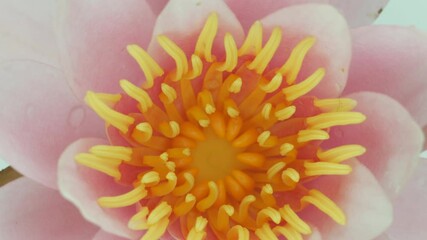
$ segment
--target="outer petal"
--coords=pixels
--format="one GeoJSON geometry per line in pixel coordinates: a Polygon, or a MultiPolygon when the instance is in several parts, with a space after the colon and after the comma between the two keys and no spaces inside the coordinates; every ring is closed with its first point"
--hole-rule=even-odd
{"type": "Polygon", "coordinates": [[[1,12],[0,19],[0,62],[12,59],[28,59],[40,61],[53,66],[59,66],[59,54],[54,29],[53,18],[54,20],[54,11],[57,6],[56,1],[52,0],[42,0],[38,1],[18,0],[15,1],[1,0],[0,5],[1,12]]]}
{"type": "Polygon", "coordinates": [[[366,92],[361,92],[348,95],[359,103],[355,110],[363,113],[367,116],[367,120],[363,124],[332,128],[330,133],[333,145],[354,144],[359,144],[367,147],[367,152],[363,155],[358,159],[369,168],[377,178],[390,197],[392,197],[399,192],[404,183],[412,172],[422,148],[423,139],[422,132],[418,125],[414,122],[408,112],[396,101],[382,94],[366,92]]]}
{"type": "Polygon", "coordinates": [[[421,159],[414,174],[408,182],[405,188],[401,193],[399,197],[395,199],[394,204],[395,217],[392,225],[385,234],[387,236],[392,240],[405,239],[410,240],[427,239],[427,233],[425,230],[425,224],[427,220],[427,210],[425,206],[427,199],[426,185],[427,179],[427,159],[421,159]]]}
{"type": "Polygon", "coordinates": [[[352,31],[353,39],[353,57],[351,65],[348,86],[345,90],[345,93],[350,93],[358,91],[373,91],[383,93],[390,96],[399,101],[402,105],[406,107],[419,125],[427,126],[427,111],[425,111],[427,99],[427,34],[419,31],[413,28],[373,26],[356,29],[352,31]]]}
{"type": "Polygon", "coordinates": [[[240,20],[245,29],[246,29],[255,21],[264,17],[278,9],[298,4],[313,3],[330,3],[340,11],[346,18],[350,25],[353,27],[365,25],[372,23],[379,15],[386,4],[387,4],[388,0],[362,0],[364,1],[356,0],[349,0],[345,1],[339,0],[266,0],[262,1],[254,0],[226,0],[227,3],[240,20]]]}
{"type": "Polygon", "coordinates": [[[116,92],[120,89],[118,81],[124,78],[134,82],[140,82],[143,77],[142,73],[126,50],[126,45],[136,43],[146,47],[151,37],[152,29],[155,20],[155,16],[146,2],[138,0],[124,0],[120,1],[114,0],[70,0],[66,2],[64,17],[62,21],[61,44],[62,58],[72,87],[80,97],[88,90],[111,92],[116,92]]]}
{"type": "Polygon", "coordinates": [[[102,230],[99,230],[93,238],[92,240],[127,240],[127,238],[123,238],[106,232],[102,230]]]}
{"type": "Polygon", "coordinates": [[[38,184],[27,178],[20,178],[6,185],[0,189],[0,224],[1,238],[10,240],[29,239],[37,240],[56,239],[60,236],[60,239],[69,240],[79,239],[84,240],[89,240],[96,233],[97,228],[83,219],[76,208],[62,198],[58,192],[38,184]]]}
{"type": "Polygon", "coordinates": [[[307,37],[312,36],[316,37],[316,42],[305,58],[300,74],[298,76],[297,81],[305,79],[317,69],[321,67],[326,68],[326,75],[320,84],[313,90],[313,94],[319,97],[331,97],[338,96],[344,88],[346,82],[351,53],[350,38],[348,27],[343,17],[333,8],[327,5],[311,4],[306,4],[282,9],[272,14],[261,20],[264,27],[270,30],[277,26],[282,27],[283,31],[282,44],[276,52],[276,56],[271,64],[278,67],[282,66],[290,54],[290,51],[296,46],[298,42],[307,37]]]}
{"type": "Polygon", "coordinates": [[[213,52],[218,55],[223,55],[223,41],[225,33],[231,32],[238,45],[243,40],[243,30],[239,22],[233,13],[223,1],[219,0],[200,1],[196,0],[190,0],[186,1],[178,0],[170,0],[169,2],[158,17],[153,33],[153,37],[149,46],[149,53],[160,62],[162,66],[168,68],[174,65],[172,60],[158,44],[156,38],[158,35],[163,34],[169,37],[176,43],[186,52],[188,57],[193,53],[198,36],[209,15],[214,12],[218,13],[219,25],[219,29],[214,44],[213,52]]]}
{"type": "Polygon", "coordinates": [[[318,179],[313,187],[319,190],[332,199],[346,214],[347,222],[345,226],[341,226],[334,222],[319,211],[315,210],[319,213],[310,212],[308,219],[311,219],[319,229],[323,239],[373,239],[382,233],[391,224],[392,218],[392,206],[377,180],[368,169],[356,160],[346,162],[351,165],[353,169],[352,173],[346,176],[329,176],[318,179]]]}
{"type": "Polygon", "coordinates": [[[133,232],[127,228],[127,222],[136,211],[133,207],[114,209],[104,209],[99,206],[96,201],[99,197],[106,196],[112,196],[125,193],[128,189],[118,184],[111,178],[101,173],[91,169],[77,165],[74,158],[78,153],[87,152],[89,148],[95,145],[106,144],[107,140],[89,138],[91,139],[80,139],[70,145],[61,156],[58,168],[58,180],[60,191],[64,197],[80,209],[82,215],[89,221],[99,226],[103,231],[126,238],[136,237],[136,232],[133,232]]]}
{"type": "Polygon", "coordinates": [[[57,161],[64,148],[71,142],[83,136],[99,136],[103,130],[103,125],[93,113],[76,99],[64,80],[64,76],[58,70],[43,64],[26,61],[15,61],[0,65],[0,100],[2,107],[0,114],[0,153],[2,158],[6,160],[21,173],[49,187],[56,188],[56,177],[57,161]]]}

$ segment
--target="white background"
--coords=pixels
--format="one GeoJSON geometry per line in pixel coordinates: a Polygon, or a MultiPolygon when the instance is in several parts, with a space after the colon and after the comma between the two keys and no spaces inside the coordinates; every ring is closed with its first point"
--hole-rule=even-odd
{"type": "MultiPolygon", "coordinates": [[[[376,24],[388,24],[404,26],[415,26],[421,29],[427,30],[427,14],[426,16],[427,8],[427,0],[391,0],[387,6],[376,22],[376,24]]],[[[9,165],[4,161],[2,160],[0,155],[0,170],[5,168],[9,165]]]]}

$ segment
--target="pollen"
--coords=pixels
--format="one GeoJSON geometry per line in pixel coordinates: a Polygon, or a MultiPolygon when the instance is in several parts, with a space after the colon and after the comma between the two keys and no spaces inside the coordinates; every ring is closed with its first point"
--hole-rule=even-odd
{"type": "Polygon", "coordinates": [[[201,240],[211,238],[227,240],[273,239],[302,239],[313,233],[310,224],[304,217],[306,211],[320,211],[340,225],[346,224],[345,214],[332,199],[308,183],[316,181],[319,177],[331,175],[337,176],[351,174],[352,169],[345,161],[362,155],[367,150],[362,146],[353,144],[324,149],[322,143],[333,137],[328,134],[332,127],[360,124],[367,118],[361,113],[353,111],[358,102],[348,98],[319,99],[311,93],[325,77],[328,69],[317,65],[314,71],[302,73],[307,55],[316,44],[315,36],[303,37],[292,49],[284,62],[276,64],[277,59],[284,59],[278,49],[282,44],[282,36],[287,30],[275,27],[266,36],[261,22],[255,22],[249,30],[245,39],[241,44],[228,32],[222,36],[223,52],[218,54],[216,40],[220,20],[216,13],[212,13],[201,30],[193,52],[186,52],[167,35],[156,36],[157,42],[172,62],[172,66],[161,66],[146,50],[135,44],[128,45],[127,50],[145,75],[145,81],[139,85],[127,79],[118,80],[122,93],[87,93],[85,101],[105,122],[111,144],[94,146],[86,153],[79,153],[75,158],[77,163],[111,177],[119,184],[128,186],[123,191],[111,196],[99,196],[98,203],[101,208],[119,208],[136,209],[133,215],[128,221],[128,229],[145,231],[139,239],[158,239],[168,232],[172,224],[179,239],[201,240]]]}

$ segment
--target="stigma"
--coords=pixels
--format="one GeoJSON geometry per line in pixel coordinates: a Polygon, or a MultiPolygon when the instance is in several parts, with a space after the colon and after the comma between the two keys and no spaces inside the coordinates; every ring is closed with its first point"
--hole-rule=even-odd
{"type": "Polygon", "coordinates": [[[194,240],[203,239],[212,234],[218,239],[248,240],[253,238],[274,240],[284,237],[291,240],[301,239],[312,232],[310,225],[299,214],[309,206],[313,206],[343,226],[346,222],[345,214],[336,203],[318,189],[308,188],[306,184],[326,175],[348,175],[353,169],[343,161],[362,155],[366,149],[359,145],[344,145],[329,149],[322,149],[321,143],[329,139],[329,128],[362,123],[366,118],[362,113],[351,111],[358,104],[349,98],[319,99],[309,93],[324,79],[327,70],[320,66],[304,79],[297,79],[305,58],[316,41],[315,37],[307,36],[296,45],[282,66],[269,66],[282,41],[282,30],[278,27],[273,29],[267,41],[263,44],[263,28],[261,22],[255,22],[250,29],[244,42],[239,47],[229,32],[223,38],[224,56],[220,58],[213,54],[214,42],[218,29],[218,15],[212,12],[201,31],[192,54],[185,53],[177,44],[165,35],[157,36],[157,42],[175,64],[174,69],[166,71],[140,46],[131,43],[126,49],[145,75],[145,82],[138,86],[125,79],[117,81],[123,92],[118,94],[88,92],[84,101],[106,122],[107,130],[115,132],[121,139],[120,144],[112,140],[110,145],[93,146],[88,152],[79,154],[75,158],[78,163],[103,173],[113,178],[120,184],[129,184],[133,190],[114,196],[101,196],[97,203],[104,208],[119,208],[137,205],[135,213],[128,223],[129,229],[146,231],[141,239],[159,239],[172,223],[178,224],[181,234],[176,237],[194,240]],[[278,197],[282,194],[292,195],[292,201],[278,197]]]}

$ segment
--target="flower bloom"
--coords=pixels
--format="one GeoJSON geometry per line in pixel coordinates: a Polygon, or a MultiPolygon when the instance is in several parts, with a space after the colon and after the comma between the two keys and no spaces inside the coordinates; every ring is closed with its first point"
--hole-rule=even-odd
{"type": "MultiPolygon", "coordinates": [[[[106,125],[108,141],[101,139],[81,139],[71,144],[61,155],[58,168],[58,182],[62,195],[78,207],[86,219],[102,228],[94,239],[114,238],[106,232],[126,238],[247,239],[251,236],[263,239],[277,239],[280,235],[290,239],[313,238],[371,239],[380,235],[392,222],[392,207],[390,199],[394,199],[413,170],[423,142],[421,127],[425,125],[426,117],[418,110],[425,96],[425,83],[419,82],[419,58],[427,58],[426,37],[409,29],[370,27],[353,30],[353,58],[350,57],[350,36],[345,20],[331,6],[310,4],[284,8],[257,21],[237,10],[236,15],[241,18],[244,29],[223,1],[198,2],[170,1],[161,11],[157,19],[150,44],[138,41],[138,32],[125,30],[129,25],[148,26],[141,12],[120,16],[112,27],[103,20],[107,12],[93,11],[92,6],[82,3],[70,3],[68,16],[74,21],[64,20],[69,25],[63,45],[71,87],[90,107],[106,124],[97,122],[84,108],[74,106],[69,112],[66,125],[56,125],[55,131],[72,131],[71,138],[97,132],[96,127],[106,125]],[[390,55],[391,46],[399,46],[400,41],[379,44],[377,39],[394,34],[397,30],[415,47],[390,55]],[[82,46],[76,47],[74,43],[83,37],[79,34],[81,23],[85,23],[82,46]],[[407,60],[404,66],[393,65],[399,55],[407,60]],[[364,90],[382,92],[396,98],[399,102],[385,95],[364,90]],[[400,81],[405,77],[412,80],[414,85],[400,81]],[[398,141],[395,136],[405,136],[406,142],[398,141]],[[90,35],[91,31],[99,31],[101,35],[90,35]],[[414,94],[407,102],[408,94],[414,94]]],[[[44,163],[34,171],[16,162],[15,167],[42,183],[55,187],[55,175],[48,174],[55,165],[44,163]]],[[[93,227],[81,220],[69,205],[65,204],[53,216],[67,210],[75,221],[82,236],[94,235],[93,227]]],[[[55,198],[55,194],[22,179],[2,190],[14,194],[14,189],[34,186],[36,193],[50,195],[60,206],[62,199],[55,198]]],[[[129,13],[147,3],[139,1],[118,4],[107,1],[107,9],[129,13]]],[[[40,139],[40,135],[32,133],[29,141],[14,132],[5,131],[10,138],[30,143],[34,138],[52,147],[54,138],[40,139]]],[[[35,63],[31,73],[54,78],[56,71],[40,71],[45,67],[35,63]]],[[[24,113],[32,119],[39,114],[29,99],[24,113]]],[[[68,92],[64,89],[51,92],[59,99],[68,92]]],[[[13,64],[3,67],[7,73],[16,71],[13,64]]],[[[40,214],[46,214],[46,204],[40,204],[40,214]]],[[[241,3],[229,2],[231,8],[242,7],[241,3]]],[[[51,107],[44,111],[55,120],[51,107]]],[[[56,86],[57,82],[47,80],[46,85],[56,86]]],[[[13,91],[28,89],[10,86],[13,91]]]]}

